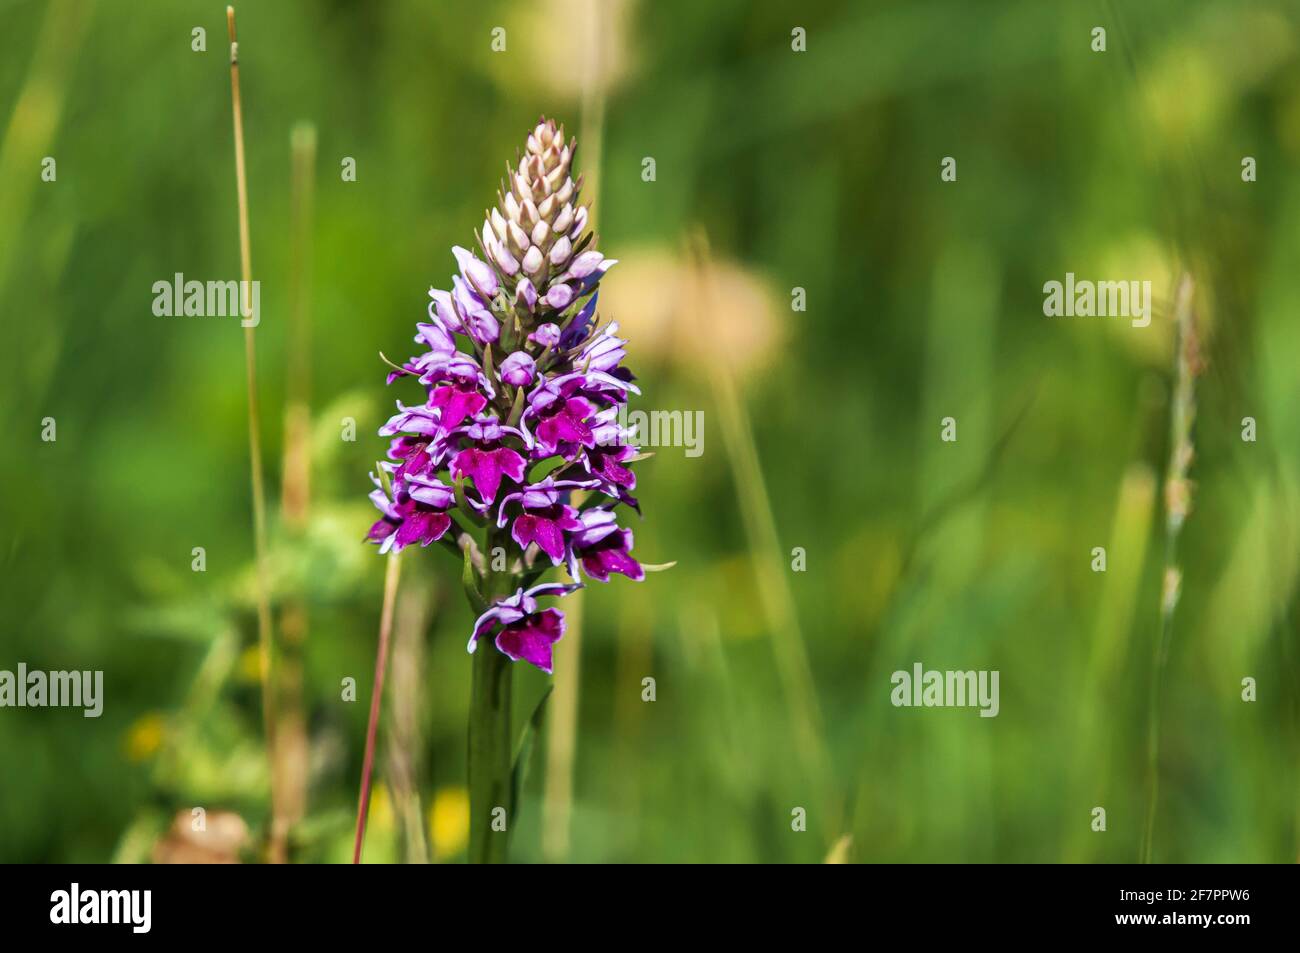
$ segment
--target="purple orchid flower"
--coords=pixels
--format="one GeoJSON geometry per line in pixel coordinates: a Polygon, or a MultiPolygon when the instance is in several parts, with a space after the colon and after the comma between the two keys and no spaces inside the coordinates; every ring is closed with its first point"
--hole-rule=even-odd
{"type": "Polygon", "coordinates": [[[547,566],[535,557],[543,553],[555,567],[566,563],[575,585],[546,584],[519,591],[488,609],[476,623],[470,651],[481,635],[495,630],[497,648],[512,659],[525,659],[549,673],[552,645],[563,634],[563,614],[555,609],[537,610],[536,595],[562,595],[578,587],[578,573],[602,582],[617,573],[639,581],[646,571],[631,554],[632,532],[616,523],[615,508],[621,504],[640,512],[635,498],[637,450],[620,417],[631,394],[639,394],[633,373],[623,366],[628,347],[615,322],[602,323],[597,313],[600,280],[616,262],[595,248],[588,209],[580,199],[581,179],[572,176],[574,142],[555,124],[542,119],[528,137],[526,149],[509,168],[496,205],[487,214],[469,246],[452,248],[455,265],[448,290],[429,288],[428,321],[417,325],[418,355],[392,367],[388,380],[415,377],[425,389],[422,404],[398,406],[379,432],[390,441],[371,497],[381,514],[366,536],[387,554],[416,543],[426,546],[452,532],[471,531],[452,513],[461,506],[476,525],[489,524],[480,545],[507,547],[517,580],[547,566]],[[579,488],[594,494],[581,512],[569,498],[579,488]],[[529,485],[528,468],[535,465],[549,475],[529,485]]]}
{"type": "Polygon", "coordinates": [[[599,485],[597,480],[557,480],[549,476],[541,482],[527,486],[503,498],[498,513],[497,527],[503,527],[509,519],[506,511],[509,504],[518,500],[522,512],[515,518],[511,528],[511,536],[525,552],[532,542],[552,560],[553,565],[559,565],[564,559],[566,549],[565,533],[580,530],[582,526],[576,508],[563,501],[566,491],[573,488],[594,488],[599,485]]]}
{"type": "Polygon", "coordinates": [[[488,377],[474,358],[458,352],[446,356],[431,352],[416,359],[415,365],[420,371],[420,382],[431,388],[440,383],[452,382],[466,388],[480,388],[490,400],[496,394],[488,377]]]}
{"type": "Polygon", "coordinates": [[[619,262],[615,259],[607,259],[599,251],[589,250],[576,257],[564,274],[560,275],[556,280],[573,284],[576,297],[580,297],[593,289],[609,269],[619,262]]]}
{"type": "MultiPolygon", "coordinates": [[[[597,410],[590,402],[576,394],[586,383],[582,374],[544,381],[527,396],[528,406],[521,421],[524,430],[534,436],[537,455],[541,458],[555,454],[561,445],[594,447],[595,437],[588,420],[597,410]],[[530,432],[529,423],[535,424],[530,432]]],[[[571,459],[574,454],[568,453],[565,458],[571,459]]]]}
{"type": "Polygon", "coordinates": [[[430,323],[418,324],[420,332],[415,341],[429,343],[429,351],[412,360],[402,370],[414,369],[422,382],[428,387],[448,381],[481,387],[489,399],[495,397],[492,381],[475,358],[456,349],[454,338],[440,318],[433,316],[430,323]]]}
{"type": "Polygon", "coordinates": [[[466,418],[476,416],[487,404],[487,398],[472,385],[461,381],[453,384],[447,384],[437,387],[429,394],[428,406],[440,410],[440,419],[446,429],[451,429],[461,424],[466,418]]]}
{"type": "Polygon", "coordinates": [[[497,341],[499,337],[500,327],[498,320],[494,317],[487,304],[478,294],[469,283],[458,275],[453,277],[453,285],[452,300],[462,316],[462,323],[468,336],[477,344],[484,345],[497,341]]]}
{"type": "Polygon", "coordinates": [[[595,371],[611,371],[617,367],[626,354],[624,346],[628,342],[615,336],[619,326],[616,322],[611,322],[587,341],[574,359],[574,365],[588,372],[595,371]]]}
{"type": "Polygon", "coordinates": [[[380,436],[393,436],[404,433],[409,434],[416,434],[428,437],[437,435],[441,431],[440,414],[427,406],[415,407],[407,407],[397,400],[396,405],[399,412],[388,420],[379,430],[380,436]]]}
{"type": "Polygon", "coordinates": [[[627,382],[600,371],[576,372],[544,381],[528,395],[528,407],[521,420],[521,427],[532,436],[531,425],[536,432],[535,442],[540,456],[558,453],[572,461],[583,448],[592,448],[597,442],[595,432],[601,411],[624,403],[628,392],[639,393],[639,389],[627,382]]]}
{"type": "Polygon", "coordinates": [[[476,649],[479,638],[497,627],[501,627],[495,638],[495,646],[514,661],[525,660],[547,674],[552,674],[552,646],[564,635],[564,614],[555,608],[538,611],[536,598],[540,596],[562,596],[583,587],[579,584],[544,583],[527,590],[520,588],[511,596],[494,604],[477,619],[467,649],[472,654],[476,649]]]}
{"type": "MultiPolygon", "coordinates": [[[[557,452],[561,445],[591,447],[595,446],[595,437],[587,420],[593,416],[595,409],[591,403],[580,397],[572,397],[551,403],[548,409],[537,414],[535,439],[541,453],[548,456],[557,452]]],[[[573,451],[565,454],[568,460],[577,454],[573,451]]]]}
{"type": "Polygon", "coordinates": [[[588,577],[603,582],[608,582],[611,573],[620,573],[635,581],[644,580],[645,572],[639,563],[630,556],[633,540],[632,530],[617,526],[615,514],[609,509],[593,508],[583,512],[579,518],[583,528],[571,536],[569,556],[569,574],[573,579],[578,580],[578,565],[580,564],[588,577]]]}
{"type": "MultiPolygon", "coordinates": [[[[379,478],[372,473],[372,480],[377,487],[369,496],[383,515],[368,531],[367,540],[380,544],[380,553],[399,552],[407,546],[417,542],[426,547],[442,537],[451,525],[451,519],[446,512],[455,502],[449,490],[445,497],[435,493],[422,494],[418,499],[414,493],[396,490],[396,500],[390,500],[379,478]]],[[[397,469],[385,463],[385,471],[391,473],[397,469]]]]}
{"type": "Polygon", "coordinates": [[[393,475],[394,480],[401,481],[409,475],[420,475],[437,466],[434,456],[429,451],[430,441],[407,435],[402,435],[393,438],[389,445],[388,458],[401,463],[393,475]]]}
{"type": "Polygon", "coordinates": [[[618,407],[610,407],[596,415],[593,430],[595,446],[587,450],[582,459],[583,468],[594,477],[601,479],[606,486],[605,492],[617,497],[622,496],[622,491],[633,491],[636,486],[635,472],[623,465],[638,453],[638,448],[630,444],[630,433],[619,424],[617,417],[618,407]]]}
{"type": "Polygon", "coordinates": [[[523,482],[526,461],[518,452],[500,443],[507,433],[525,439],[518,429],[501,425],[495,416],[478,418],[475,423],[458,431],[468,437],[475,445],[460,451],[451,460],[450,467],[453,477],[467,477],[473,480],[474,485],[483,501],[490,504],[494,501],[504,476],[516,482],[523,482]]]}
{"type": "Polygon", "coordinates": [[[427,383],[454,375],[461,369],[456,359],[465,357],[458,354],[452,334],[447,330],[442,321],[434,312],[434,305],[430,303],[430,323],[417,324],[418,333],[414,340],[427,345],[429,350],[418,357],[412,358],[402,366],[390,372],[387,379],[389,384],[402,377],[411,376],[425,378],[427,383]]]}
{"type": "Polygon", "coordinates": [[[433,307],[431,302],[430,309],[430,322],[417,324],[417,335],[414,342],[424,344],[429,348],[431,353],[449,357],[457,352],[454,335],[446,327],[438,316],[433,313],[433,307]]]}
{"type": "Polygon", "coordinates": [[[451,294],[447,291],[431,288],[428,293],[432,300],[429,306],[429,315],[432,320],[438,321],[452,332],[465,333],[465,329],[452,300],[451,294]]]}
{"type": "Polygon", "coordinates": [[[499,323],[492,313],[487,302],[474,288],[479,280],[487,281],[494,294],[497,287],[495,275],[487,265],[464,250],[457,248],[471,259],[465,277],[454,275],[452,279],[453,287],[451,292],[431,288],[429,294],[433,301],[430,310],[431,317],[436,316],[449,331],[465,334],[480,345],[496,341],[499,336],[499,323]]]}

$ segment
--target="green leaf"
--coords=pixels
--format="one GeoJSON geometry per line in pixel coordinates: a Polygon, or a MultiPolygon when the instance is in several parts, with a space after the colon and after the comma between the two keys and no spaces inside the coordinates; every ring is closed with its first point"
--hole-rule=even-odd
{"type": "Polygon", "coordinates": [[[527,477],[529,483],[536,483],[547,476],[558,471],[568,463],[563,456],[556,455],[541,460],[534,464],[527,477]]]}
{"type": "Polygon", "coordinates": [[[526,779],[533,743],[543,724],[546,704],[554,688],[552,683],[547,688],[537,704],[530,718],[523,728],[514,754],[511,781],[511,803],[509,817],[515,817],[519,794],[526,779]]]}
{"type": "Polygon", "coordinates": [[[384,491],[390,500],[395,499],[392,486],[389,475],[380,462],[377,461],[375,471],[382,485],[384,491]]]}
{"type": "Polygon", "coordinates": [[[518,427],[525,405],[525,389],[521,387],[516,389],[516,396],[507,422],[508,426],[518,427]]]}

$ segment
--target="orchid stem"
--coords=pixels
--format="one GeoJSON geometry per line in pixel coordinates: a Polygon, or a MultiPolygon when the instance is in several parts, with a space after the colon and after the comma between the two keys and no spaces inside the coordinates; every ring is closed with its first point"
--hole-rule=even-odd
{"type": "Polygon", "coordinates": [[[509,830],[516,818],[510,817],[511,745],[511,661],[488,640],[488,644],[479,646],[473,661],[473,680],[470,705],[468,758],[471,819],[469,858],[472,863],[503,863],[507,859],[509,830]],[[505,829],[494,829],[499,809],[504,811],[505,829]]]}
{"type": "MultiPolygon", "coordinates": [[[[496,648],[491,639],[485,637],[486,644],[478,644],[474,657],[468,729],[468,778],[471,814],[469,860],[474,863],[503,863],[507,861],[510,830],[516,820],[511,795],[512,757],[511,717],[512,671],[510,659],[496,648]],[[504,811],[505,829],[493,829],[497,810],[504,811]]],[[[511,573],[486,573],[483,594],[490,604],[512,580],[511,573]]],[[[491,526],[484,538],[489,554],[502,532],[491,526]]]]}

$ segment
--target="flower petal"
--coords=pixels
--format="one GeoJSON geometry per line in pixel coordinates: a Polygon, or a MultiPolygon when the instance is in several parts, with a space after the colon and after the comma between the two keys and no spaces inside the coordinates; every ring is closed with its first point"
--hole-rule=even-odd
{"type": "Polygon", "coordinates": [[[552,647],[563,635],[565,627],[564,615],[559,609],[550,608],[505,627],[497,636],[495,642],[498,649],[513,660],[524,660],[548,674],[553,672],[552,647]]]}

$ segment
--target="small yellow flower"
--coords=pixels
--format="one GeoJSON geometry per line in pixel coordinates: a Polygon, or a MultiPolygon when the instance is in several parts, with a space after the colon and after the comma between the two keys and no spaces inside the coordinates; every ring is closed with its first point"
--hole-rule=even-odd
{"type": "Polygon", "coordinates": [[[468,841],[470,822],[470,809],[468,793],[463,786],[443,787],[436,791],[428,812],[428,824],[435,858],[440,861],[448,860],[464,850],[468,841]]]}
{"type": "Polygon", "coordinates": [[[124,743],[127,757],[131,762],[142,762],[153,756],[159,749],[163,740],[165,725],[164,717],[159,712],[149,712],[136,719],[127,730],[124,743]]]}

